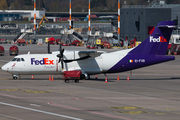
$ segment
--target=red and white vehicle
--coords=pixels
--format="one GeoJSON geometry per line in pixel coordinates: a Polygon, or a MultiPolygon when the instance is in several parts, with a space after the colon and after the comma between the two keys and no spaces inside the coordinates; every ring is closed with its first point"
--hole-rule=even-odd
{"type": "Polygon", "coordinates": [[[0,55],[3,56],[4,56],[4,51],[5,51],[3,46],[0,46],[0,55]]]}
{"type": "Polygon", "coordinates": [[[173,35],[172,34],[171,39],[168,46],[167,50],[167,54],[172,55],[170,54],[176,55],[180,54],[180,35],[173,35]]]}

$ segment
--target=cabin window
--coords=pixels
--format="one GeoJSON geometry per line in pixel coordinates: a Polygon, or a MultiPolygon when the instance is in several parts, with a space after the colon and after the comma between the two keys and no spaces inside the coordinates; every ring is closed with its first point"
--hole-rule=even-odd
{"type": "Polygon", "coordinates": [[[21,61],[25,61],[24,58],[21,58],[21,61]]]}

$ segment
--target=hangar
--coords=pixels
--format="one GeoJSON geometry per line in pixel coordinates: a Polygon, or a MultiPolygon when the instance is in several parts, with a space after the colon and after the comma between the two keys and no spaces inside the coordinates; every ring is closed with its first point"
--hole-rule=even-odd
{"type": "Polygon", "coordinates": [[[177,18],[180,18],[180,5],[178,4],[167,4],[160,2],[162,3],[155,3],[147,6],[143,5],[124,5],[121,10],[121,38],[130,40],[135,38],[139,41],[142,41],[146,39],[152,32],[155,26],[161,21],[172,20],[176,21],[176,25],[180,26],[180,19],[177,18]]]}

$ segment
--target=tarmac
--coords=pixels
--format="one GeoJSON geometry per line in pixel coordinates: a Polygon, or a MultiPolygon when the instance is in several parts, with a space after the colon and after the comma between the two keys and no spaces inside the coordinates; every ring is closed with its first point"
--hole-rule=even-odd
{"type": "MultiPolygon", "coordinates": [[[[98,79],[95,79],[95,76],[91,76],[91,80],[81,80],[80,83],[74,83],[74,81],[70,81],[70,83],[66,83],[61,79],[62,75],[54,75],[54,81],[49,81],[49,75],[35,75],[33,81],[29,75],[23,75],[20,80],[13,80],[11,74],[5,72],[0,70],[0,120],[179,120],[180,116],[180,56],[176,56],[175,60],[131,71],[121,73],[107,74],[108,78],[108,83],[105,83],[105,78],[104,74],[97,75],[98,79]],[[127,82],[127,76],[130,75],[130,80],[127,82]],[[119,74],[120,79],[118,82],[117,78],[119,74]]],[[[47,46],[45,44],[41,46],[35,45],[19,46],[19,54],[26,54],[29,50],[32,53],[47,53],[47,46]]],[[[6,49],[5,56],[0,56],[0,68],[7,62],[11,60],[14,56],[9,56],[8,50],[11,45],[9,44],[3,45],[6,49]]],[[[65,49],[72,50],[74,49],[79,50],[88,50],[83,47],[64,47],[65,49]]],[[[58,50],[58,45],[51,45],[51,51],[58,50]]],[[[116,50],[104,50],[110,52],[116,50]]]]}

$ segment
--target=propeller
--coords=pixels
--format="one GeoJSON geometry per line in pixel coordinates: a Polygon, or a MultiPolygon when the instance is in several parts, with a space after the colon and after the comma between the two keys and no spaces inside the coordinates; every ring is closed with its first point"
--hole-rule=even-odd
{"type": "Polygon", "coordinates": [[[62,70],[64,70],[64,67],[63,63],[64,61],[63,57],[64,49],[62,49],[62,46],[60,42],[59,44],[59,48],[60,54],[57,55],[58,59],[59,57],[59,62],[57,63],[61,62],[62,70]]]}
{"type": "MultiPolygon", "coordinates": [[[[62,49],[62,45],[63,44],[59,43],[59,52],[60,52],[57,56],[59,59],[58,63],[62,62],[61,63],[62,70],[64,70],[64,66],[63,62],[67,63],[70,62],[76,61],[83,60],[90,58],[92,56],[88,55],[77,59],[66,60],[65,61],[63,56],[64,56],[63,52],[64,54],[64,49],[62,49]]],[[[85,53],[89,53],[89,52],[86,51],[85,53]]],[[[94,51],[93,51],[94,54],[96,52],[94,51]]],[[[91,50],[90,52],[91,54],[92,52],[91,50]]],[[[83,53],[84,53],[84,52],[83,51],[83,53]]]]}

